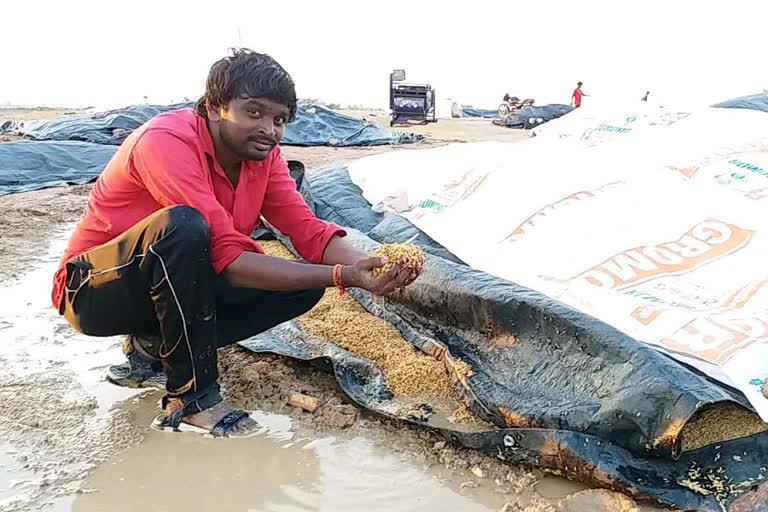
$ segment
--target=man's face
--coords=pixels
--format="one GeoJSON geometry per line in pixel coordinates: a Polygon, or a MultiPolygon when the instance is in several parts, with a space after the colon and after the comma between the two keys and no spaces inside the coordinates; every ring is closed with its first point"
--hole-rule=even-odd
{"type": "Polygon", "coordinates": [[[265,98],[238,97],[230,101],[226,109],[222,108],[216,114],[213,120],[218,121],[221,140],[233,154],[244,160],[251,160],[260,161],[266,159],[270,152],[281,141],[290,113],[289,107],[265,98]]]}

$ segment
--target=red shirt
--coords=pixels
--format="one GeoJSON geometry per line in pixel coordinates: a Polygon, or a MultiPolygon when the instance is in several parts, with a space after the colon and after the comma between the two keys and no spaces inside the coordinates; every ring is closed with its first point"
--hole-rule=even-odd
{"type": "Polygon", "coordinates": [[[580,106],[583,94],[582,90],[580,88],[576,88],[574,91],[572,96],[574,100],[574,104],[577,108],[578,107],[580,106]]]}
{"type": "Polygon", "coordinates": [[[320,263],[327,244],[334,235],[345,235],[344,231],[317,218],[297,191],[279,147],[275,147],[264,161],[243,161],[237,189],[233,186],[214,156],[214,147],[206,120],[190,108],[158,115],[138,129],[127,138],[96,181],[82,216],[72,235],[54,278],[52,297],[54,307],[58,308],[62,299],[66,275],[65,262],[88,250],[111,240],[154,212],[165,207],[182,204],[194,207],[204,216],[209,226],[211,241],[211,263],[215,272],[220,273],[244,251],[263,252],[250,235],[259,224],[261,215],[281,232],[289,236],[295,248],[304,259],[312,263],[320,263]]]}

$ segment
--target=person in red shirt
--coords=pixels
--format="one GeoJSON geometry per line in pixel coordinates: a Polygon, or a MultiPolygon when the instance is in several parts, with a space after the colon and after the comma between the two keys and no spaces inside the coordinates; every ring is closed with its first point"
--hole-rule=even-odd
{"type": "Polygon", "coordinates": [[[582,83],[580,80],[577,84],[577,88],[573,91],[572,96],[572,100],[571,104],[576,108],[581,107],[582,97],[590,95],[588,95],[582,91],[582,83]]]}
{"type": "Polygon", "coordinates": [[[156,426],[176,428],[183,422],[203,428],[220,437],[249,434],[257,425],[244,411],[236,411],[222,400],[217,381],[217,349],[264,331],[311,309],[320,299],[326,286],[359,287],[381,296],[411,283],[419,273],[396,265],[392,271],[374,278],[372,269],[387,262],[383,258],[371,258],[343,240],[345,233],[339,226],[318,220],[299,194],[278,145],[287,123],[294,119],[297,103],[294,84],[289,74],[269,56],[242,49],[215,63],[208,74],[205,94],[194,109],[184,109],[158,115],[129,136],[97,179],[54,278],[53,303],[74,329],[91,336],[129,335],[123,346],[129,363],[111,368],[107,376],[118,384],[139,386],[166,382],[161,414],[155,421],[156,426]],[[305,262],[293,261],[267,256],[250,236],[262,217],[288,237],[305,262]]]}

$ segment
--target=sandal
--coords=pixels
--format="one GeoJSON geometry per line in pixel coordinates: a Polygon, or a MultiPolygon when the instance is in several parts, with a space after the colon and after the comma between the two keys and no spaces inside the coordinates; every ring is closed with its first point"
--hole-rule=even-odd
{"type": "Polygon", "coordinates": [[[226,415],[211,429],[210,434],[214,437],[227,437],[230,431],[243,419],[249,417],[248,413],[242,410],[234,410],[226,415]]]}
{"type": "MultiPolygon", "coordinates": [[[[220,396],[218,383],[212,385],[206,389],[195,393],[187,393],[181,397],[164,397],[162,401],[163,412],[154,419],[152,427],[159,430],[179,432],[183,417],[201,412],[220,403],[224,399],[220,396]]],[[[208,433],[215,437],[226,437],[233,427],[245,418],[250,417],[247,412],[240,410],[233,410],[220,419],[208,433]]]]}

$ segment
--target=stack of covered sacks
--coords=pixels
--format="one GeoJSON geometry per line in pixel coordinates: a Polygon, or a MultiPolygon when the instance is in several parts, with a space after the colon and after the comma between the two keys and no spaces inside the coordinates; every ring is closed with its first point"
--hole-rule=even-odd
{"type": "Polygon", "coordinates": [[[298,106],[295,121],[287,125],[281,144],[286,145],[317,146],[321,145],[336,146],[367,146],[418,142],[423,139],[422,135],[382,129],[379,125],[339,113],[319,105],[307,104],[298,106]]]}
{"type": "MultiPolygon", "coordinates": [[[[170,105],[138,105],[104,112],[67,115],[55,119],[24,124],[8,123],[7,127],[29,140],[5,142],[0,147],[0,194],[32,190],[66,184],[82,184],[95,179],[123,141],[137,128],[158,114],[182,108],[192,108],[194,103],[181,103],[170,105]]],[[[422,139],[421,135],[384,130],[375,124],[341,114],[317,105],[300,105],[297,111],[296,120],[287,126],[282,145],[295,145],[362,146],[418,142],[422,139]]]]}
{"type": "Polygon", "coordinates": [[[500,126],[515,128],[530,129],[543,124],[560,117],[572,111],[574,108],[568,105],[555,104],[540,106],[526,106],[515,112],[507,116],[493,120],[493,123],[500,126]]]}

